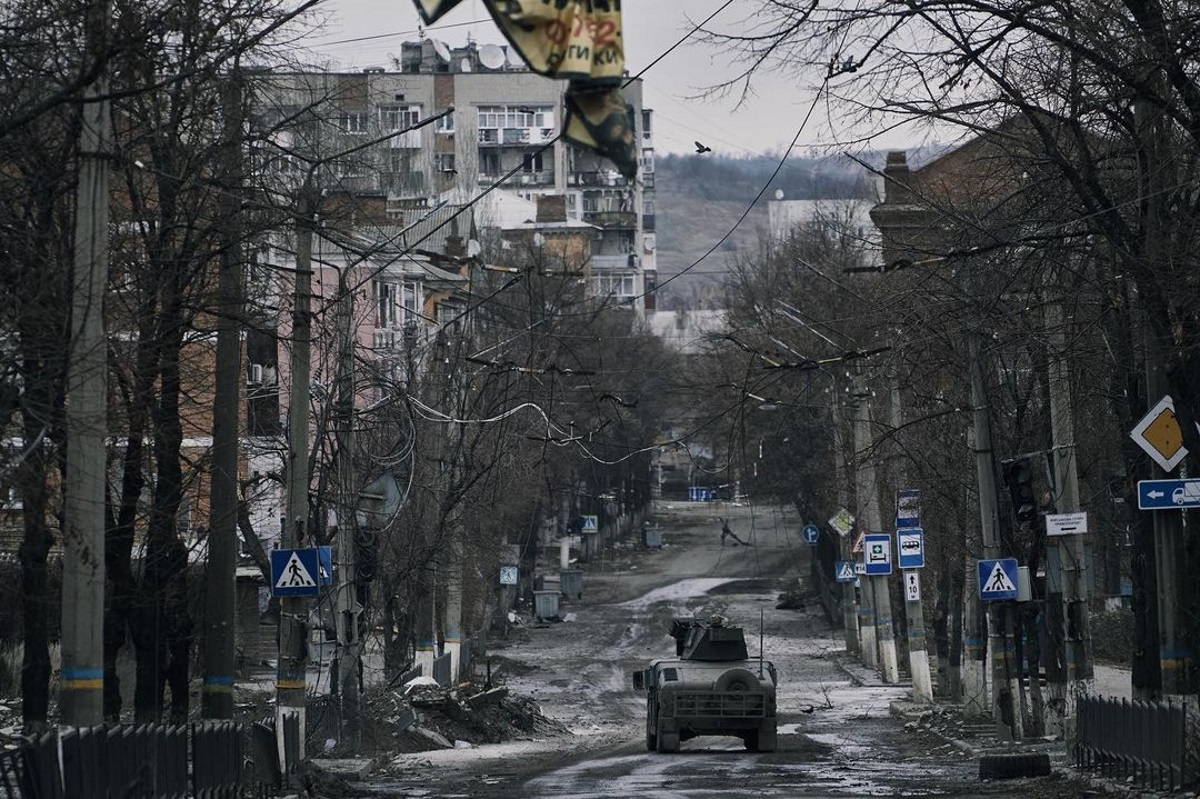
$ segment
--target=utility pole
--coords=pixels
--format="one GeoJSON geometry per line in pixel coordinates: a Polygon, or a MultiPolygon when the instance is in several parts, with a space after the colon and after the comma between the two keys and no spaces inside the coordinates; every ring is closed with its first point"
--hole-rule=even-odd
{"type": "MultiPolygon", "coordinates": [[[[870,401],[871,393],[865,389],[860,378],[856,383],[854,395],[856,401],[855,444],[858,465],[857,478],[857,501],[867,531],[877,532],[883,529],[874,460],[870,452],[872,448],[870,401]]],[[[899,682],[898,660],[892,621],[890,592],[887,575],[865,576],[866,588],[863,593],[871,592],[871,600],[874,612],[874,637],[878,647],[879,665],[884,682],[894,684],[899,682]]]]}
{"type": "Polygon", "coordinates": [[[75,226],[70,355],[66,380],[66,409],[67,443],[63,534],[63,564],[61,666],[61,723],[73,727],[100,725],[103,719],[103,638],[105,535],[106,344],[103,301],[108,273],[109,167],[107,162],[111,127],[106,58],[110,10],[107,0],[97,0],[88,6],[86,23],[87,53],[85,68],[98,67],[98,77],[83,91],[75,226]]]}
{"type": "MultiPolygon", "coordinates": [[[[1158,635],[1161,690],[1165,697],[1177,697],[1193,693],[1188,681],[1195,657],[1179,619],[1180,599],[1185,596],[1180,566],[1185,563],[1183,517],[1182,511],[1152,511],[1154,538],[1155,568],[1157,573],[1158,635]]],[[[1145,142],[1146,169],[1141,190],[1146,199],[1145,261],[1151,270],[1166,263],[1164,219],[1174,212],[1169,208],[1170,198],[1165,189],[1178,185],[1171,157],[1171,140],[1166,121],[1146,100],[1139,100],[1135,106],[1135,114],[1145,142]]],[[[1166,339],[1156,328],[1155,320],[1145,318],[1143,334],[1145,345],[1146,399],[1151,407],[1170,390],[1165,370],[1166,339]]],[[[1151,469],[1151,478],[1161,479],[1169,476],[1155,464],[1151,469]]],[[[1163,77],[1156,68],[1148,80],[1162,85],[1163,77]]],[[[1162,319],[1159,323],[1166,326],[1168,320],[1162,319]]]]}
{"type": "MultiPolygon", "coordinates": [[[[314,219],[316,212],[311,168],[300,190],[295,228],[296,242],[296,265],[292,324],[291,389],[289,401],[287,512],[286,522],[281,531],[281,549],[296,549],[305,538],[308,515],[309,469],[309,446],[312,321],[311,314],[312,252],[314,219]]],[[[299,722],[300,738],[304,739],[306,723],[306,623],[308,603],[306,597],[281,597],[279,648],[276,684],[276,728],[282,742],[284,716],[296,716],[299,722]]]]}
{"type": "MultiPolygon", "coordinates": [[[[458,478],[458,465],[463,453],[462,445],[463,427],[459,422],[448,422],[445,434],[440,440],[438,469],[442,492],[443,519],[445,542],[439,557],[446,585],[446,596],[442,611],[442,624],[445,652],[450,655],[450,672],[452,684],[458,681],[463,639],[463,547],[458,478]]],[[[442,331],[442,357],[438,363],[437,377],[441,382],[442,407],[457,418],[460,404],[459,394],[449,355],[449,344],[442,331]]]]}
{"type": "Polygon", "coordinates": [[[337,599],[339,644],[338,671],[341,712],[341,733],[345,744],[356,752],[361,742],[361,642],[359,627],[360,614],[357,545],[358,528],[357,524],[358,490],[354,462],[355,339],[353,325],[354,308],[353,291],[348,281],[349,265],[339,271],[338,298],[337,302],[339,349],[337,376],[338,464],[337,545],[339,566],[337,599]]]}
{"type": "MultiPolygon", "coordinates": [[[[919,570],[902,571],[905,591],[905,607],[910,670],[914,703],[931,704],[933,700],[933,689],[927,649],[923,605],[920,591],[919,570]],[[909,585],[915,585],[915,598],[914,591],[909,585]]],[[[903,411],[899,379],[894,374],[891,389],[892,428],[896,436],[903,427],[903,411]]],[[[896,457],[895,477],[898,486],[903,486],[906,481],[903,455],[899,448],[899,442],[894,442],[896,457]]],[[[899,560],[899,549],[897,545],[897,560],[899,560]]]]}
{"type": "MultiPolygon", "coordinates": [[[[1093,670],[1087,604],[1083,535],[1072,535],[1064,538],[1048,537],[1046,546],[1058,549],[1057,561],[1061,564],[1063,592],[1066,603],[1061,634],[1064,641],[1065,685],[1058,686],[1056,710],[1061,709],[1064,735],[1068,739],[1073,737],[1069,724],[1075,715],[1075,701],[1079,695],[1089,693],[1093,670]]],[[[1050,349],[1048,368],[1050,410],[1054,458],[1054,507],[1060,514],[1079,511],[1078,471],[1074,439],[1074,422],[1070,371],[1065,352],[1067,337],[1063,316],[1060,283],[1049,287],[1055,295],[1048,298],[1046,313],[1047,336],[1050,349]]]]}
{"type": "MultiPolygon", "coordinates": [[[[974,441],[983,547],[986,558],[1000,558],[999,519],[996,479],[990,429],[989,408],[982,357],[982,334],[977,324],[968,332],[974,428],[974,441]]],[[[1006,631],[1004,605],[993,601],[988,614],[988,652],[992,660],[993,700],[991,704],[996,721],[1007,726],[1014,741],[1023,738],[1023,722],[1019,700],[1020,685],[1006,631]]],[[[973,563],[968,574],[968,587],[979,585],[973,563]]],[[[976,633],[973,628],[965,632],[973,637],[976,633]]],[[[979,660],[981,672],[984,665],[979,660]]]]}
{"type": "MultiPolygon", "coordinates": [[[[845,460],[844,440],[842,422],[841,395],[838,389],[838,376],[831,372],[832,378],[831,394],[834,458],[834,469],[837,498],[839,510],[848,506],[848,482],[849,474],[845,460]]],[[[842,609],[845,645],[848,654],[860,653],[856,581],[842,582],[842,609]]],[[[839,535],[839,549],[841,560],[848,562],[854,560],[851,552],[853,533],[853,529],[846,535],[839,535]]]]}
{"type": "Polygon", "coordinates": [[[242,379],[240,321],[242,310],[241,272],[243,267],[239,199],[242,182],[242,104],[241,77],[235,67],[224,87],[224,163],[228,176],[221,201],[223,224],[219,275],[215,380],[213,411],[213,446],[210,502],[211,512],[205,580],[203,679],[200,714],[207,719],[232,720],[234,705],[236,558],[240,384],[242,379]]]}

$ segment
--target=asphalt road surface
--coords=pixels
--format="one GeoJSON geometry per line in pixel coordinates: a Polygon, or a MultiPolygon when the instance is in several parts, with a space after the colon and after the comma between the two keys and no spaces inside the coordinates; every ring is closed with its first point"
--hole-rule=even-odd
{"type": "MultiPolygon", "coordinates": [[[[585,565],[583,598],[561,603],[562,623],[519,626],[507,640],[489,644],[499,683],[538,700],[545,714],[569,726],[572,735],[400,756],[367,784],[373,796],[390,797],[494,797],[498,799],[576,799],[635,797],[639,799],[706,799],[710,797],[1055,797],[1100,796],[1061,776],[990,782],[979,781],[977,758],[940,737],[890,716],[889,703],[908,694],[904,685],[868,688],[854,685],[837,661],[845,655],[841,631],[830,627],[817,607],[776,610],[779,594],[809,579],[809,550],[793,512],[747,506],[659,503],[655,519],[664,529],[665,546],[659,551],[631,547],[610,552],[585,565]],[[672,617],[706,617],[715,613],[745,628],[752,657],[761,653],[780,670],[778,751],[752,754],[734,737],[701,737],[684,742],[678,754],[649,753],[645,746],[645,695],[632,690],[631,673],[655,657],[672,656],[675,644],[667,633],[672,617]],[[719,515],[751,546],[721,546],[719,515]]],[[[557,570],[557,556],[549,552],[548,568],[557,570]]]]}

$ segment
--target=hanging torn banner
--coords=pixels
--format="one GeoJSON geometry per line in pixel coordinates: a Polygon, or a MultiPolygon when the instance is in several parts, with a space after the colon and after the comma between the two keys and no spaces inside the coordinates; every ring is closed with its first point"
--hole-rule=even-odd
{"type": "MultiPolygon", "coordinates": [[[[482,0],[504,35],[533,71],[546,76],[570,81],[565,94],[566,112],[563,135],[567,141],[589,148],[612,161],[627,180],[636,177],[637,153],[635,144],[633,112],[619,92],[625,75],[620,0],[482,0]]],[[[462,0],[414,0],[426,24],[431,24],[459,4],[462,0]]]]}

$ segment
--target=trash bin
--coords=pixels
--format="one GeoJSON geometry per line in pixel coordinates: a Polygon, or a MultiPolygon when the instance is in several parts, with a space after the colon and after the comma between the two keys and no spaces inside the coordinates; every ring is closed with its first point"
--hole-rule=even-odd
{"type": "Polygon", "coordinates": [[[534,613],[535,617],[540,620],[546,620],[557,619],[559,615],[559,591],[555,590],[534,590],[534,596],[535,602],[534,613]]]}
{"type": "Polygon", "coordinates": [[[663,545],[662,528],[658,527],[648,526],[643,528],[643,545],[648,548],[657,548],[661,549],[663,545]]]}
{"type": "Polygon", "coordinates": [[[579,569],[565,569],[560,571],[560,589],[562,595],[578,599],[582,596],[583,580],[583,572],[579,569]]]}

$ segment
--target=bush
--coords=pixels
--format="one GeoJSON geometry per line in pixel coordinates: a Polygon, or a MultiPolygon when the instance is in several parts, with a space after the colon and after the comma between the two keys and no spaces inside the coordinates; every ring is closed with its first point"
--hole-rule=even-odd
{"type": "Polygon", "coordinates": [[[1091,636],[1094,661],[1104,662],[1124,665],[1130,663],[1135,644],[1134,637],[1134,616],[1130,608],[1098,612],[1091,615],[1091,636]]]}

